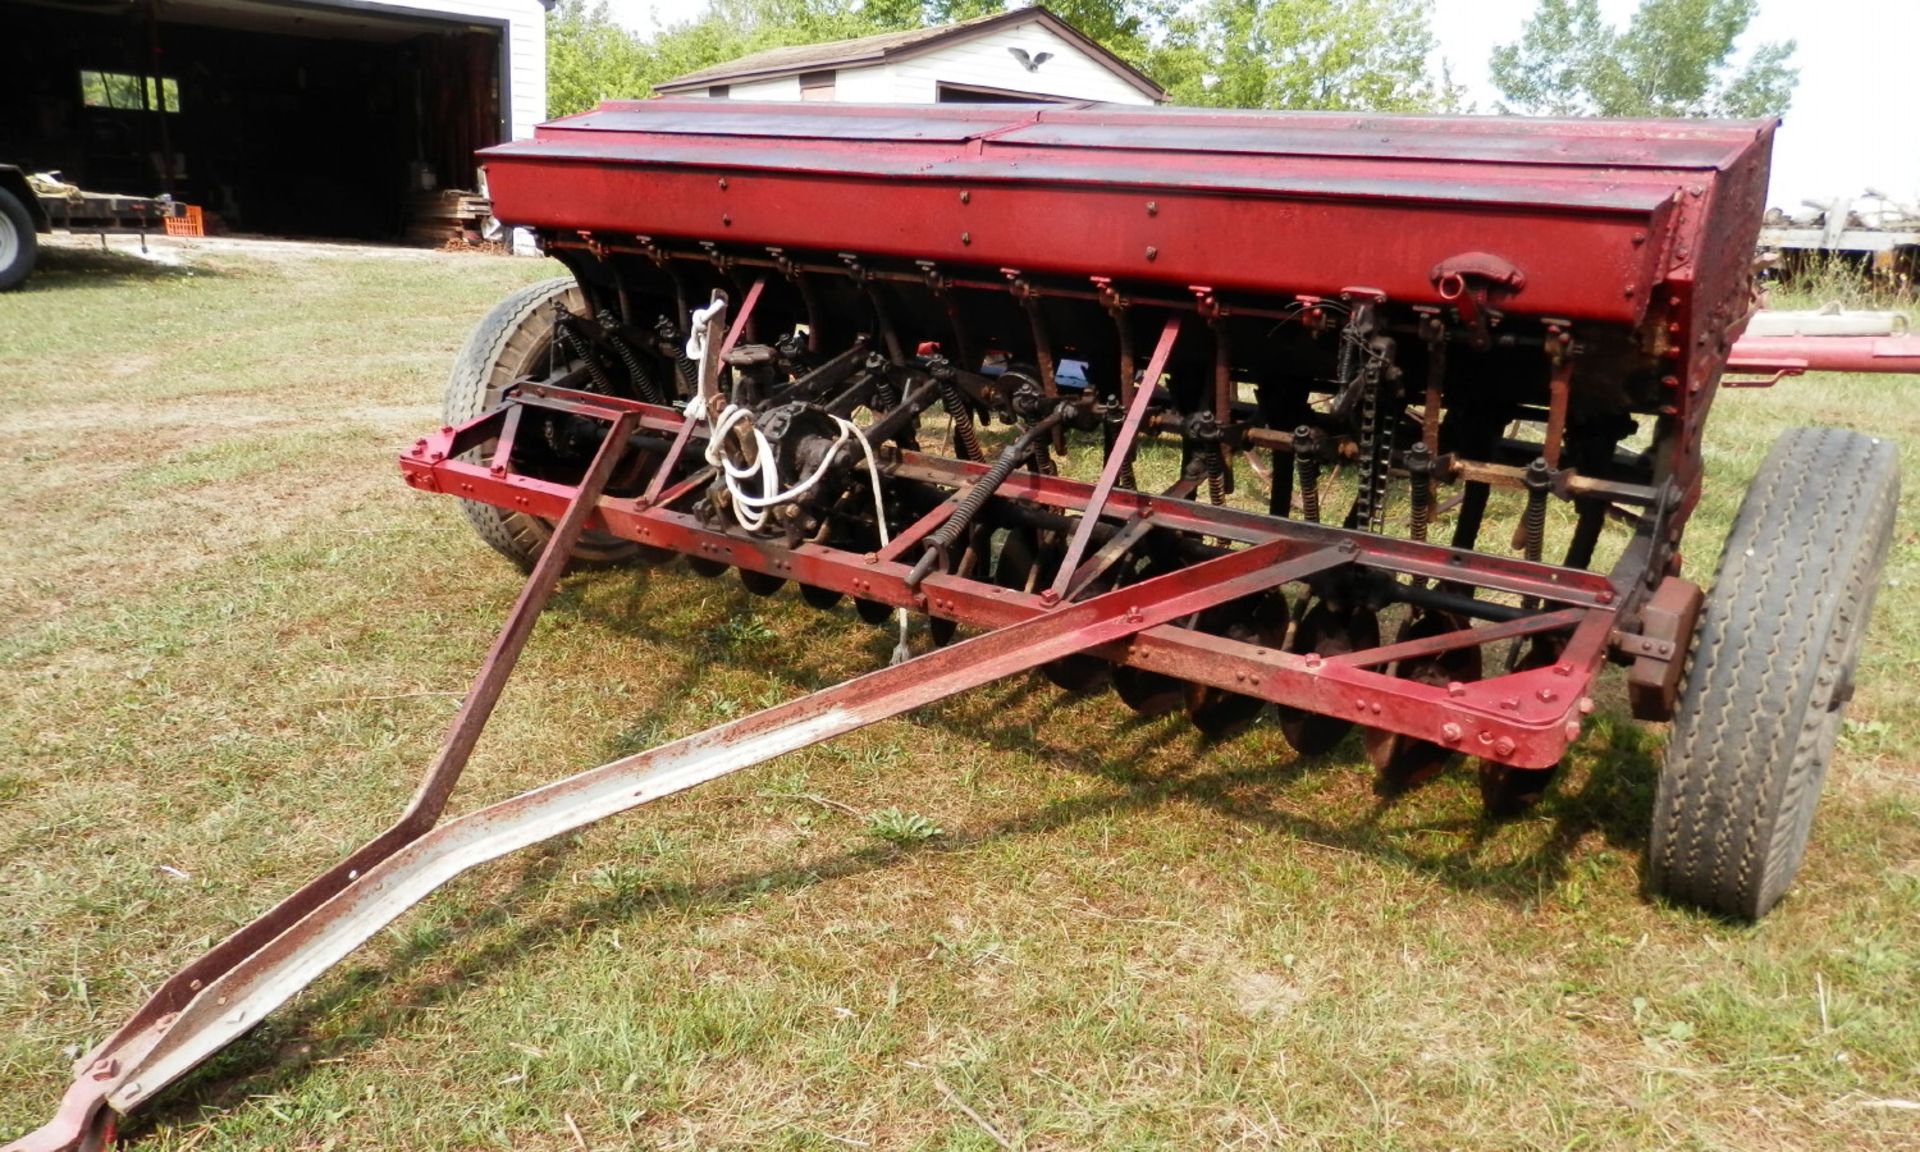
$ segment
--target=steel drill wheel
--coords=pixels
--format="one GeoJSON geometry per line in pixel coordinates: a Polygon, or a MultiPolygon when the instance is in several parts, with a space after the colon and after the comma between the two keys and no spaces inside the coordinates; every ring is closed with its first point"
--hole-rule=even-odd
{"type": "Polygon", "coordinates": [[[687,556],[686,561],[690,570],[697,575],[706,579],[714,579],[723,575],[732,567],[725,562],[702,557],[687,556]]]}
{"type": "MultiPolygon", "coordinates": [[[[1375,792],[1386,797],[1399,794],[1435,778],[1460,756],[1456,750],[1434,742],[1370,727],[1361,731],[1365,752],[1376,769],[1375,792]]],[[[1484,673],[1481,649],[1475,646],[1392,663],[1387,674],[1418,683],[1442,687],[1450,683],[1480,680],[1484,673]]],[[[1428,638],[1465,629],[1471,625],[1468,620],[1453,613],[1418,611],[1401,626],[1395,643],[1428,638]]]]}
{"type": "MultiPolygon", "coordinates": [[[[1279,648],[1285,640],[1289,615],[1284,595],[1270,594],[1221,606],[1201,615],[1196,630],[1261,647],[1279,648]]],[[[1221,739],[1240,732],[1257,720],[1267,704],[1264,699],[1208,685],[1188,683],[1184,703],[1189,720],[1209,739],[1221,739]]]]}
{"type": "Polygon", "coordinates": [[[837,606],[844,594],[837,590],[817,585],[801,584],[800,589],[800,596],[807,605],[818,610],[828,610],[837,606]]]}
{"type": "MultiPolygon", "coordinates": [[[[1336,603],[1322,597],[1302,616],[1287,649],[1298,654],[1316,653],[1324,657],[1377,647],[1379,643],[1379,627],[1376,614],[1364,606],[1336,603]]],[[[1302,755],[1321,755],[1336,747],[1354,725],[1347,719],[1282,706],[1278,711],[1281,730],[1289,745],[1302,755]]]]}
{"type": "MultiPolygon", "coordinates": [[[[1003,587],[1033,593],[1048,585],[1060,562],[1063,549],[1055,533],[1024,527],[1008,529],[994,562],[993,582],[1003,587]]],[[[1041,665],[1040,671],[1051,683],[1069,693],[1080,694],[1092,692],[1106,686],[1111,679],[1112,665],[1096,656],[1077,654],[1041,665]]]]}
{"type": "MultiPolygon", "coordinates": [[[[987,555],[991,533],[985,526],[976,524],[969,529],[966,548],[951,561],[951,573],[965,579],[975,579],[987,555]]],[[[958,630],[957,620],[931,615],[928,619],[929,638],[935,647],[943,647],[952,642],[958,630]]]]}
{"type": "MultiPolygon", "coordinates": [[[[1524,814],[1541,801],[1558,773],[1559,764],[1537,769],[1513,767],[1483,760],[1478,766],[1478,784],[1485,816],[1492,820],[1506,820],[1524,814]]],[[[1525,671],[1549,666],[1558,661],[1566,645],[1566,635],[1548,634],[1530,638],[1513,664],[1514,671],[1525,671]]]]}
{"type": "Polygon", "coordinates": [[[784,578],[745,568],[739,568],[739,575],[742,585],[749,593],[758,597],[769,597],[778,592],[787,582],[784,578]]]}
{"type": "MultiPolygon", "coordinates": [[[[1189,683],[1181,679],[1128,665],[1117,665],[1112,672],[1112,686],[1116,695],[1133,711],[1144,716],[1159,716],[1184,706],[1189,683]]],[[[1115,582],[1121,585],[1130,584],[1173,571],[1178,565],[1156,558],[1116,565],[1127,569],[1115,582]]]]}

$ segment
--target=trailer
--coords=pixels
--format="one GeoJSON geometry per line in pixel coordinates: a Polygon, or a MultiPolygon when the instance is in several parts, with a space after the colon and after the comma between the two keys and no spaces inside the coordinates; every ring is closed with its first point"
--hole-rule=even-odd
{"type": "Polygon", "coordinates": [[[176,216],[178,207],[171,199],[84,192],[74,187],[36,187],[36,182],[52,183],[42,175],[30,175],[15,165],[0,164],[0,292],[16,288],[28,278],[37,262],[38,236],[56,230],[104,235],[110,234],[139,234],[144,252],[147,233],[164,230],[167,220],[176,216]]]}
{"type": "Polygon", "coordinates": [[[1842,259],[1864,267],[1879,275],[1911,277],[1920,272],[1920,209],[1869,188],[1861,196],[1803,201],[1802,210],[1792,213],[1777,209],[1767,211],[1759,236],[1760,249],[1791,269],[1805,266],[1809,258],[1842,259]]]}
{"type": "Polygon", "coordinates": [[[1720,916],[1758,920],[1783,897],[1800,864],[1892,532],[1899,466],[1891,444],[1856,432],[1800,428],[1776,443],[1742,505],[1710,586],[1681,561],[1685,527],[1702,494],[1706,420],[1755,299],[1753,259],[1775,121],[1556,121],[1023,106],[876,107],[665,100],[606,104],[484,153],[497,215],[532,234],[571,274],[513,292],[478,324],[451,373],[444,422],[401,451],[401,478],[418,492],[455,498],[479,537],[530,576],[412,803],[392,827],[164,982],[144,1006],[82,1058],[55,1118],[8,1152],[87,1148],[438,887],[477,864],[983,684],[1038,669],[1032,692],[1110,693],[1115,709],[1183,715],[1220,739],[1270,715],[1301,754],[1364,755],[1388,798],[1471,762],[1489,820],[1526,810],[1587,727],[1598,677],[1617,666],[1637,718],[1669,724],[1644,872],[1652,896],[1720,916]],[[540,611],[569,565],[656,567],[680,559],[696,574],[855,613],[898,636],[892,665],[444,821],[451,794],[540,611]]]}

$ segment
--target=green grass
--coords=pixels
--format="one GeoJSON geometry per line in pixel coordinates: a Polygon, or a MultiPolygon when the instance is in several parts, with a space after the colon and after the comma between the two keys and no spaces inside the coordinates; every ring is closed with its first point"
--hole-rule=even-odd
{"type": "MultiPolygon", "coordinates": [[[[1920,803],[1914,785],[1920,517],[1906,503],[1850,718],[1799,886],[1763,927],[1744,929],[1643,901],[1637,886],[1660,732],[1630,722],[1616,680],[1556,790],[1529,819],[1485,826],[1466,772],[1383,807],[1355,750],[1301,762],[1271,724],[1211,746],[1178,719],[1141,721],[1107,697],[1069,698],[1035,677],[1003,683],[702,789],[470,874],[430,900],[130,1125],[143,1147],[994,1148],[962,1103],[1017,1147],[1602,1148],[1915,1147],[1920,1116],[1883,1102],[1920,1099],[1920,803]]],[[[29,291],[0,298],[0,442],[12,503],[0,592],[0,1135],[42,1121],[66,1082],[68,1052],[96,1040],[174,968],[380,828],[400,809],[518,587],[518,576],[471,536],[449,501],[410,492],[395,475],[396,452],[437,418],[439,383],[467,328],[492,301],[550,266],[495,257],[203,255],[177,271],[56,249],[29,291]]],[[[570,576],[537,632],[462,789],[472,805],[836,681],[885,661],[891,633],[674,568],[570,576]]],[[[1830,422],[1920,445],[1915,380],[1820,377],[1723,397],[1708,438],[1708,492],[1689,541],[1688,570],[1704,579],[1744,483],[1781,427],[1830,422]]]]}

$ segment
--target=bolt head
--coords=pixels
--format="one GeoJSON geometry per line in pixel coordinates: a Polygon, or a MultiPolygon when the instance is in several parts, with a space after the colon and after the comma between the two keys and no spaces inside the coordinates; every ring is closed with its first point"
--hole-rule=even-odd
{"type": "Polygon", "coordinates": [[[1441,727],[1441,736],[1444,743],[1457,743],[1462,738],[1463,732],[1459,725],[1450,721],[1441,727]]]}
{"type": "Polygon", "coordinates": [[[1050,606],[1059,603],[1060,597],[1057,592],[1050,588],[1041,592],[1040,599],[1043,604],[1050,606]]]}
{"type": "Polygon", "coordinates": [[[1511,756],[1517,747],[1512,739],[1504,736],[1497,739],[1494,746],[1494,750],[1497,755],[1502,757],[1511,756]]]}

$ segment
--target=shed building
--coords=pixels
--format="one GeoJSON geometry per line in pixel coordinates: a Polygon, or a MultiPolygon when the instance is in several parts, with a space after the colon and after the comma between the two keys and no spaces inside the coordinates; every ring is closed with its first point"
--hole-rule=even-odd
{"type": "Polygon", "coordinates": [[[399,238],[429,190],[475,188],[475,149],[530,134],[545,112],[545,4],[538,0],[0,0],[0,161],[35,170],[55,170],[88,190],[143,195],[166,193],[206,208],[234,230],[270,234],[370,239],[399,238]]]}
{"type": "Polygon", "coordinates": [[[1100,102],[1148,105],[1165,101],[1166,92],[1149,78],[1044,8],[1030,6],[952,24],[819,44],[772,49],[687,74],[654,86],[660,95],[769,100],[827,100],[864,103],[1009,102],[1100,102]]]}

